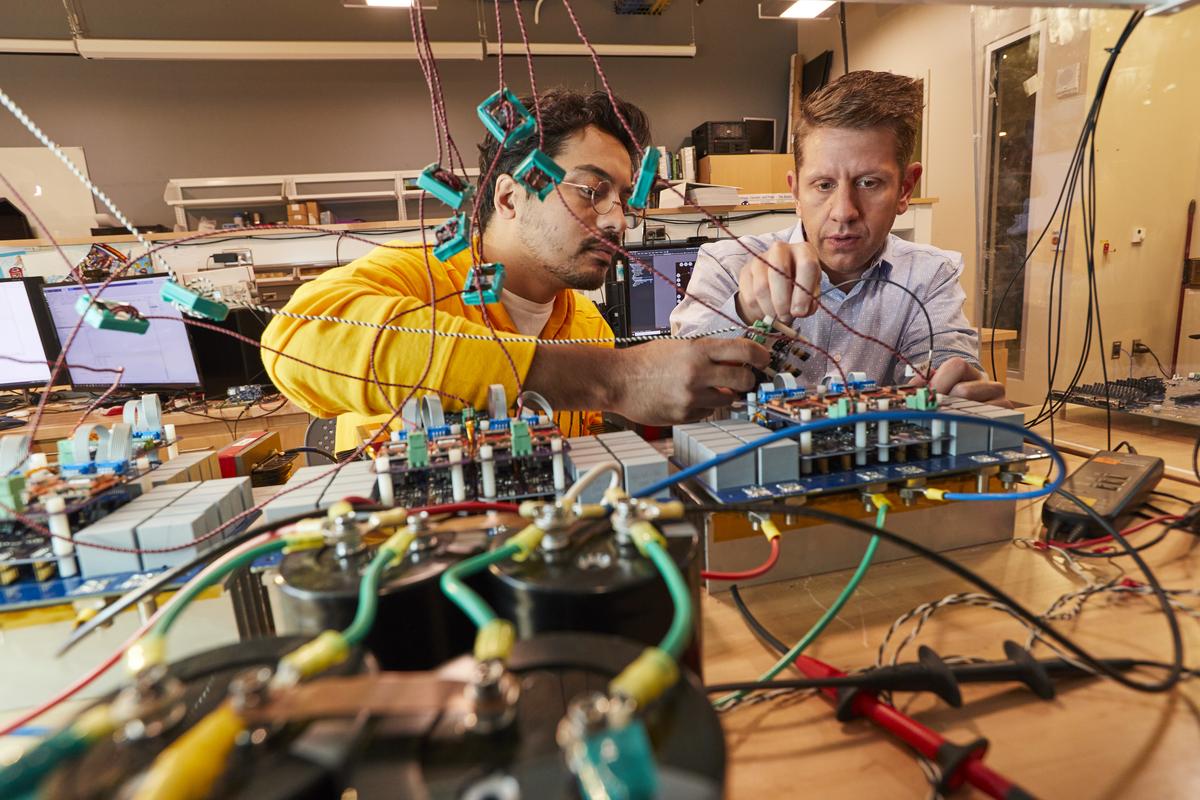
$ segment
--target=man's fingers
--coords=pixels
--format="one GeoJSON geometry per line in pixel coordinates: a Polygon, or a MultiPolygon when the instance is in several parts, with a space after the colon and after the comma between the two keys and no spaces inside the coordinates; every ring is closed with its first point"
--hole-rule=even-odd
{"type": "Polygon", "coordinates": [[[749,267],[743,269],[739,279],[738,310],[744,322],[751,324],[765,316],[761,309],[758,286],[760,279],[757,270],[749,267]]]}
{"type": "Polygon", "coordinates": [[[746,367],[730,365],[717,365],[706,375],[708,388],[726,387],[733,390],[741,395],[752,390],[755,386],[754,373],[746,367]]]}
{"type": "Polygon", "coordinates": [[[794,246],[793,265],[793,280],[790,311],[792,317],[807,317],[816,311],[821,282],[821,269],[816,255],[809,242],[794,246]]]}
{"type": "Polygon", "coordinates": [[[783,322],[790,322],[793,316],[794,262],[793,254],[790,248],[782,243],[775,243],[767,252],[765,258],[769,266],[760,264],[766,270],[766,281],[769,292],[771,314],[777,319],[783,322]]]}
{"type": "Polygon", "coordinates": [[[962,358],[956,357],[947,360],[938,366],[929,384],[933,389],[940,393],[952,393],[951,390],[957,385],[964,382],[980,380],[981,375],[962,358]]]}
{"type": "Polygon", "coordinates": [[[713,362],[741,365],[747,364],[761,369],[769,364],[770,358],[770,351],[758,343],[742,338],[734,339],[704,339],[707,357],[713,362]]]}
{"type": "Polygon", "coordinates": [[[707,411],[714,409],[728,407],[738,398],[737,394],[730,392],[724,392],[717,388],[708,388],[696,393],[691,404],[694,409],[703,409],[707,411]]]}
{"type": "Polygon", "coordinates": [[[956,385],[948,392],[951,396],[1012,408],[1013,404],[1005,398],[1005,388],[1001,383],[983,380],[961,382],[956,385]]]}

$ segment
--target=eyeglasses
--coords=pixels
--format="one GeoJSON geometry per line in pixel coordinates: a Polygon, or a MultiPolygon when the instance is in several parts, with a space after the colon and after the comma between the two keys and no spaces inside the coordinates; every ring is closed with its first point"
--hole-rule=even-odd
{"type": "Polygon", "coordinates": [[[598,216],[609,214],[619,204],[625,217],[627,228],[637,228],[641,223],[641,218],[627,207],[611,183],[606,180],[602,180],[595,185],[569,182],[564,180],[560,184],[578,189],[581,195],[588,200],[598,216]]]}

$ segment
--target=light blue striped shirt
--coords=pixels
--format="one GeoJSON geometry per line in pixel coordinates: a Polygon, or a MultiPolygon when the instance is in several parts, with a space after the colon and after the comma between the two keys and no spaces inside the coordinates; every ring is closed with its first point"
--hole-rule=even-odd
{"type": "MultiPolygon", "coordinates": [[[[897,348],[913,363],[921,367],[928,360],[930,329],[915,299],[898,288],[869,278],[884,278],[903,285],[920,298],[931,318],[934,332],[933,366],[959,355],[979,370],[978,336],[963,314],[965,295],[959,283],[963,268],[962,255],[927,245],[913,243],[889,234],[882,254],[849,293],[835,287],[823,272],[820,293],[823,304],[851,327],[897,348]]],[[[748,236],[706,244],[700,249],[685,299],[670,315],[673,333],[685,335],[729,327],[727,316],[737,320],[736,298],[739,272],[752,258],[741,245],[762,254],[775,242],[798,243],[805,240],[799,222],[788,229],[770,234],[748,236]],[[699,301],[721,310],[723,317],[699,301]]],[[[904,363],[882,346],[853,335],[819,308],[813,316],[796,320],[792,326],[806,338],[832,355],[844,372],[858,371],[883,384],[906,383],[904,363]]],[[[809,387],[839,376],[838,368],[824,355],[814,351],[797,375],[798,384],[809,387]]]]}

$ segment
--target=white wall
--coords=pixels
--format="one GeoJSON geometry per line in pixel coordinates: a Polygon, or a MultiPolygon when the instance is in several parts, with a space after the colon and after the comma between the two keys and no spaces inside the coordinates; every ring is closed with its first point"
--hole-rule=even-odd
{"type": "MultiPolygon", "coordinates": [[[[924,194],[940,198],[933,215],[933,243],[964,252],[969,269],[964,279],[969,315],[978,316],[977,240],[980,235],[975,183],[986,148],[975,154],[974,131],[984,130],[982,119],[972,120],[982,109],[985,47],[1034,24],[1042,31],[1042,85],[1038,98],[1032,187],[1030,245],[1050,217],[1106,54],[1128,17],[1129,11],[997,9],[933,5],[909,6],[850,4],[847,17],[850,69],[882,69],[928,79],[928,181],[924,194]],[[1079,62],[1084,90],[1071,97],[1055,98],[1054,81],[1058,68],[1079,62]]],[[[1104,347],[1093,340],[1093,355],[1084,374],[1084,382],[1100,380],[1099,349],[1106,359],[1111,341],[1145,340],[1166,363],[1172,351],[1187,202],[1200,194],[1200,68],[1200,11],[1194,8],[1176,15],[1146,19],[1134,34],[1118,62],[1102,112],[1097,140],[1097,240],[1109,239],[1113,252],[1097,264],[1104,325],[1104,347]],[[1132,247],[1129,236],[1136,225],[1147,227],[1146,243],[1132,247]]],[[[1010,377],[1009,394],[1020,400],[1036,402],[1046,393],[1049,278],[1054,249],[1048,240],[1032,255],[1027,266],[1024,374],[1010,377]]],[[[1082,343],[1086,288],[1082,245],[1074,238],[1067,244],[1066,316],[1063,353],[1071,362],[1071,369],[1059,371],[1057,386],[1066,381],[1082,343]]],[[[834,76],[841,73],[841,47],[835,22],[799,23],[798,53],[810,57],[828,48],[836,52],[834,76]]],[[[1200,370],[1200,347],[1186,347],[1178,369],[1200,370]]],[[[1146,355],[1135,362],[1135,374],[1152,374],[1154,362],[1146,355]]],[[[1188,325],[1200,331],[1200,299],[1188,312],[1188,325]]],[[[1112,371],[1128,374],[1129,361],[1105,361],[1112,371]]],[[[1078,213],[1071,224],[1079,231],[1078,213]]]]}

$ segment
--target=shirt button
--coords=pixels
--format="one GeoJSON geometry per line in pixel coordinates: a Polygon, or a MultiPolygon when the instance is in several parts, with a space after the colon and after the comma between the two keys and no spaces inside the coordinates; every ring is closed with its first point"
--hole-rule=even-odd
{"type": "Polygon", "coordinates": [[[833,360],[838,363],[840,363],[842,359],[840,354],[836,354],[833,356],[833,360]]]}

